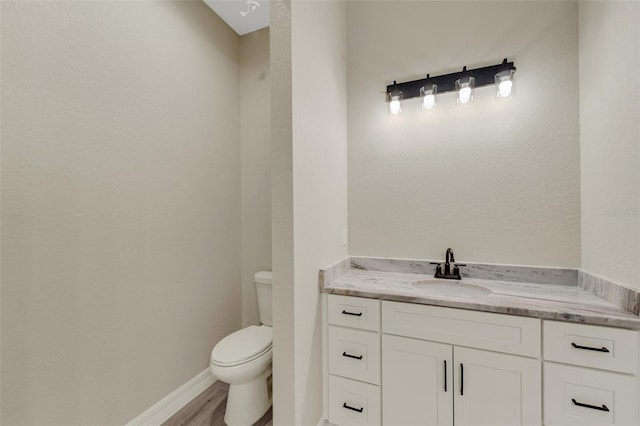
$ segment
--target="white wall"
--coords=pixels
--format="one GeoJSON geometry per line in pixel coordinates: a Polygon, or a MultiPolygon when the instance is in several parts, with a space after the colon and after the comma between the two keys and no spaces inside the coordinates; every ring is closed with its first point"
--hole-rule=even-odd
{"type": "Polygon", "coordinates": [[[3,2],[2,6],[2,424],[89,424],[100,425],[125,423],[207,367],[211,349],[218,340],[241,326],[240,255],[240,169],[237,35],[201,2],[3,2]]]}
{"type": "Polygon", "coordinates": [[[577,2],[477,2],[351,1],[347,2],[350,254],[410,258],[443,258],[446,247],[453,247],[460,261],[579,267],[579,242],[578,43],[577,2]],[[418,100],[406,101],[403,116],[390,116],[382,93],[393,80],[404,81],[461,70],[462,66],[476,67],[500,63],[505,56],[516,62],[516,96],[508,102],[494,101],[494,87],[478,89],[474,104],[456,108],[454,93],[442,95],[438,111],[420,113],[418,100]]]}
{"type": "Polygon", "coordinates": [[[265,28],[240,37],[239,53],[240,65],[239,83],[240,87],[241,184],[242,214],[241,226],[242,266],[242,310],[243,326],[259,323],[256,289],[254,283],[254,274],[261,270],[271,270],[271,184],[270,101],[269,58],[269,29],[265,28]]]}
{"type": "MultiPolygon", "coordinates": [[[[274,351],[274,424],[316,425],[321,415],[322,393],[321,309],[318,288],[318,270],[347,257],[347,246],[342,244],[342,228],[347,224],[347,183],[346,72],[346,10],[344,2],[298,1],[289,4],[277,2],[272,8],[272,43],[273,113],[272,120],[284,119],[287,128],[271,129],[274,145],[274,204],[284,200],[292,206],[274,208],[274,276],[280,276],[275,242],[290,238],[285,248],[293,252],[293,266],[283,264],[288,276],[277,284],[274,302],[278,320],[275,324],[274,351]],[[276,210],[291,214],[286,222],[276,218],[276,210]],[[275,36],[289,33],[290,49],[286,49],[287,41],[275,36]],[[274,62],[279,66],[290,64],[289,70],[274,69],[274,62]],[[283,370],[294,366],[293,376],[283,370]],[[283,321],[293,323],[293,332],[283,321]],[[278,330],[280,325],[287,327],[286,331],[278,330]]],[[[282,121],[272,121],[272,126],[282,126],[282,121]]]]}
{"type": "Polygon", "coordinates": [[[640,60],[640,2],[582,1],[580,5],[580,114],[582,227],[582,268],[586,271],[640,289],[640,60]]]}

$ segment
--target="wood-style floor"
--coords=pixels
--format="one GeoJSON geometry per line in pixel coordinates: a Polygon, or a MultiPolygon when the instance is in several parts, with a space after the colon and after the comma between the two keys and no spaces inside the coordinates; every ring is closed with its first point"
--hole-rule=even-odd
{"type": "MultiPolygon", "coordinates": [[[[229,385],[220,381],[217,381],[174,415],[161,425],[164,426],[226,426],[224,419],[228,391],[229,385]]],[[[253,425],[255,426],[272,426],[272,408],[270,408],[260,420],[253,425]]]]}

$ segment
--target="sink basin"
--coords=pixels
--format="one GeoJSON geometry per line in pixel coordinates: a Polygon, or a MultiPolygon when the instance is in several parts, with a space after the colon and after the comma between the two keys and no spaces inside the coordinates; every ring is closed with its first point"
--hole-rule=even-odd
{"type": "Polygon", "coordinates": [[[448,281],[433,279],[431,280],[423,280],[412,283],[413,287],[422,292],[435,295],[475,297],[488,295],[492,293],[492,291],[484,287],[478,285],[453,281],[448,282],[448,281]]]}

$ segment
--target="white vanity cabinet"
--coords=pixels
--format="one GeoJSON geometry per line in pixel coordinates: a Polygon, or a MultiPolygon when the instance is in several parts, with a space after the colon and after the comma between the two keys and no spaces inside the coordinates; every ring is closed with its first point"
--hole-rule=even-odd
{"type": "Polygon", "coordinates": [[[414,425],[472,426],[481,425],[538,425],[553,426],[576,425],[638,425],[639,413],[638,373],[639,339],[637,331],[467,310],[410,303],[334,295],[325,297],[325,418],[333,425],[384,425],[391,426],[414,425]]]}
{"type": "Polygon", "coordinates": [[[382,301],[382,402],[383,424],[396,426],[407,425],[541,425],[541,360],[460,346],[472,344],[477,347],[513,353],[540,354],[540,320],[412,304],[382,301]],[[415,339],[429,338],[440,342],[415,339]]]}

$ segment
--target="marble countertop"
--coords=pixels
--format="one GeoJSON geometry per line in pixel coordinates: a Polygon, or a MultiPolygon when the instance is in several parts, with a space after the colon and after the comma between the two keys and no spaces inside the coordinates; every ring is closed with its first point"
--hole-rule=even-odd
{"type": "Polygon", "coordinates": [[[640,330],[640,317],[629,312],[577,286],[527,283],[473,278],[464,278],[460,281],[450,280],[435,280],[432,275],[410,273],[349,269],[339,275],[320,282],[322,292],[326,293],[432,305],[514,315],[598,325],[612,326],[640,330]],[[426,281],[423,285],[414,285],[420,281],[426,281]],[[453,286],[450,292],[447,286],[453,286]]]}

